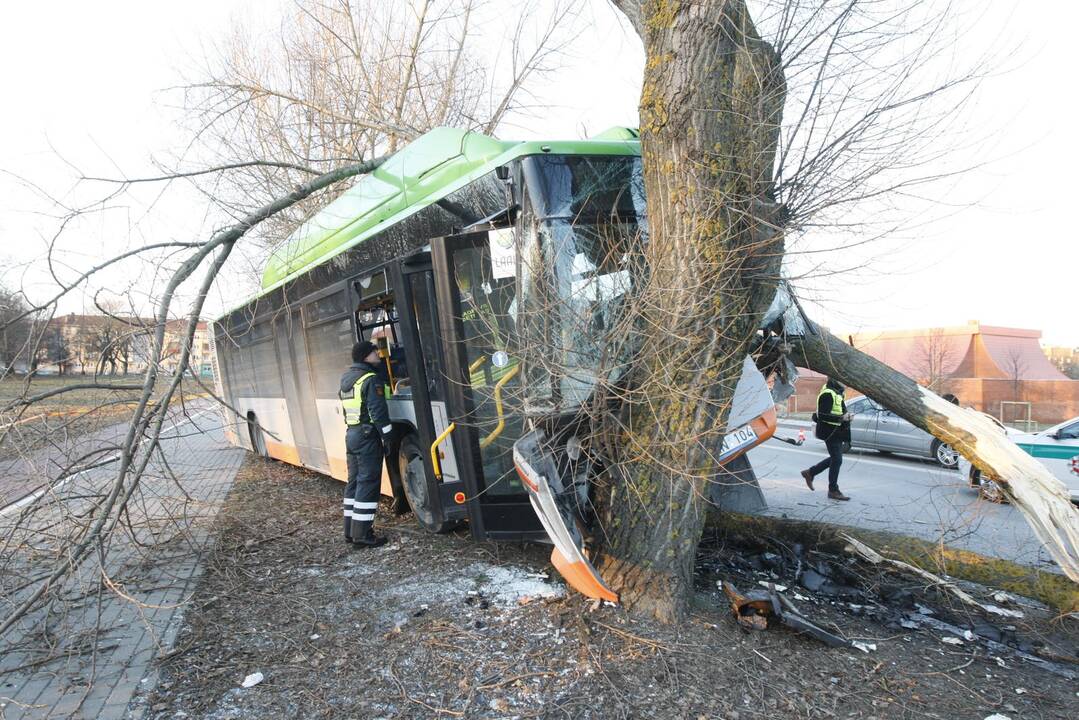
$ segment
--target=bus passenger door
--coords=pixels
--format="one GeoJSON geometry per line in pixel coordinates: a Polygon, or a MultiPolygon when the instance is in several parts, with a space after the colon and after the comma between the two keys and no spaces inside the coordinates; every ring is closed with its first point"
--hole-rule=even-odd
{"type": "Polygon", "coordinates": [[[467,517],[467,506],[454,500],[464,491],[454,446],[446,434],[452,434],[450,412],[447,401],[447,385],[433,270],[428,252],[404,259],[392,277],[409,381],[399,385],[393,397],[400,400],[411,400],[416,428],[415,447],[401,447],[408,456],[403,461],[401,478],[406,494],[419,522],[429,530],[440,531],[467,517]],[[432,447],[438,460],[437,468],[432,455],[432,447]]]}
{"type": "Polygon", "coordinates": [[[452,440],[462,481],[474,536],[481,539],[537,539],[546,537],[513,464],[513,444],[525,432],[521,393],[522,381],[516,342],[516,262],[511,229],[440,238],[432,242],[432,257],[447,382],[445,388],[450,417],[456,426],[452,440]]]}

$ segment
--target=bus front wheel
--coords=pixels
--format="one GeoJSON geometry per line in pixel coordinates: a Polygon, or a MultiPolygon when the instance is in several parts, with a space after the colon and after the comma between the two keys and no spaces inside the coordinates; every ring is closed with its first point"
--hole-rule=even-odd
{"type": "Polygon", "coordinates": [[[456,526],[456,522],[443,519],[436,498],[432,498],[429,491],[424,460],[416,434],[409,434],[402,439],[398,452],[398,458],[401,482],[406,497],[419,524],[427,530],[436,533],[446,532],[456,526]]]}

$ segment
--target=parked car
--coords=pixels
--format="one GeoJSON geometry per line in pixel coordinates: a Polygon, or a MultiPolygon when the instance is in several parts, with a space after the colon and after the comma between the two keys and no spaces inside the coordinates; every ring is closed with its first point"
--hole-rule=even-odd
{"type": "MultiPolygon", "coordinates": [[[[1044,464],[1050,472],[1064,483],[1074,503],[1079,503],[1079,416],[1042,431],[1034,433],[1009,433],[1011,439],[1023,450],[1044,464]]],[[[984,499],[995,502],[1001,502],[1006,499],[994,479],[985,477],[962,456],[959,460],[959,469],[962,474],[984,499]]]]}
{"type": "Polygon", "coordinates": [[[855,449],[876,450],[886,454],[895,452],[934,460],[946,469],[956,468],[960,455],[949,446],[866,397],[861,397],[846,403],[847,409],[852,414],[851,427],[851,446],[855,449]]]}

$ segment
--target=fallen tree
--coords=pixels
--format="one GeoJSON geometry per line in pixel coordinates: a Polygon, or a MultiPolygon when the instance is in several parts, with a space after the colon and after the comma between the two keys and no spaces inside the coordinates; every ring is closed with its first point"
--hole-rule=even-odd
{"type": "Polygon", "coordinates": [[[917,384],[914,380],[856,349],[819,327],[813,327],[810,332],[792,339],[792,357],[796,364],[835,378],[861,392],[906,420],[952,446],[986,475],[997,480],[1010,502],[1022,512],[1028,523],[1062,569],[1073,580],[1079,583],[1079,511],[1071,502],[1066,488],[1044,466],[1022,450],[982,413],[956,406],[917,384]]]}

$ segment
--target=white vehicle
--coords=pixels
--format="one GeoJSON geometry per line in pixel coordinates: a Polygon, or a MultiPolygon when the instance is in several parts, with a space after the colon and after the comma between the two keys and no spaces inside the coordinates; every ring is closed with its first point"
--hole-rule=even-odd
{"type": "MultiPolygon", "coordinates": [[[[1009,434],[1010,438],[1023,450],[1043,463],[1053,475],[1064,483],[1074,503],[1079,503],[1079,416],[1040,432],[1009,434]]],[[[993,502],[1000,502],[1005,500],[995,480],[985,477],[962,456],[959,461],[959,469],[969,480],[971,487],[977,488],[982,497],[993,502]]]]}

